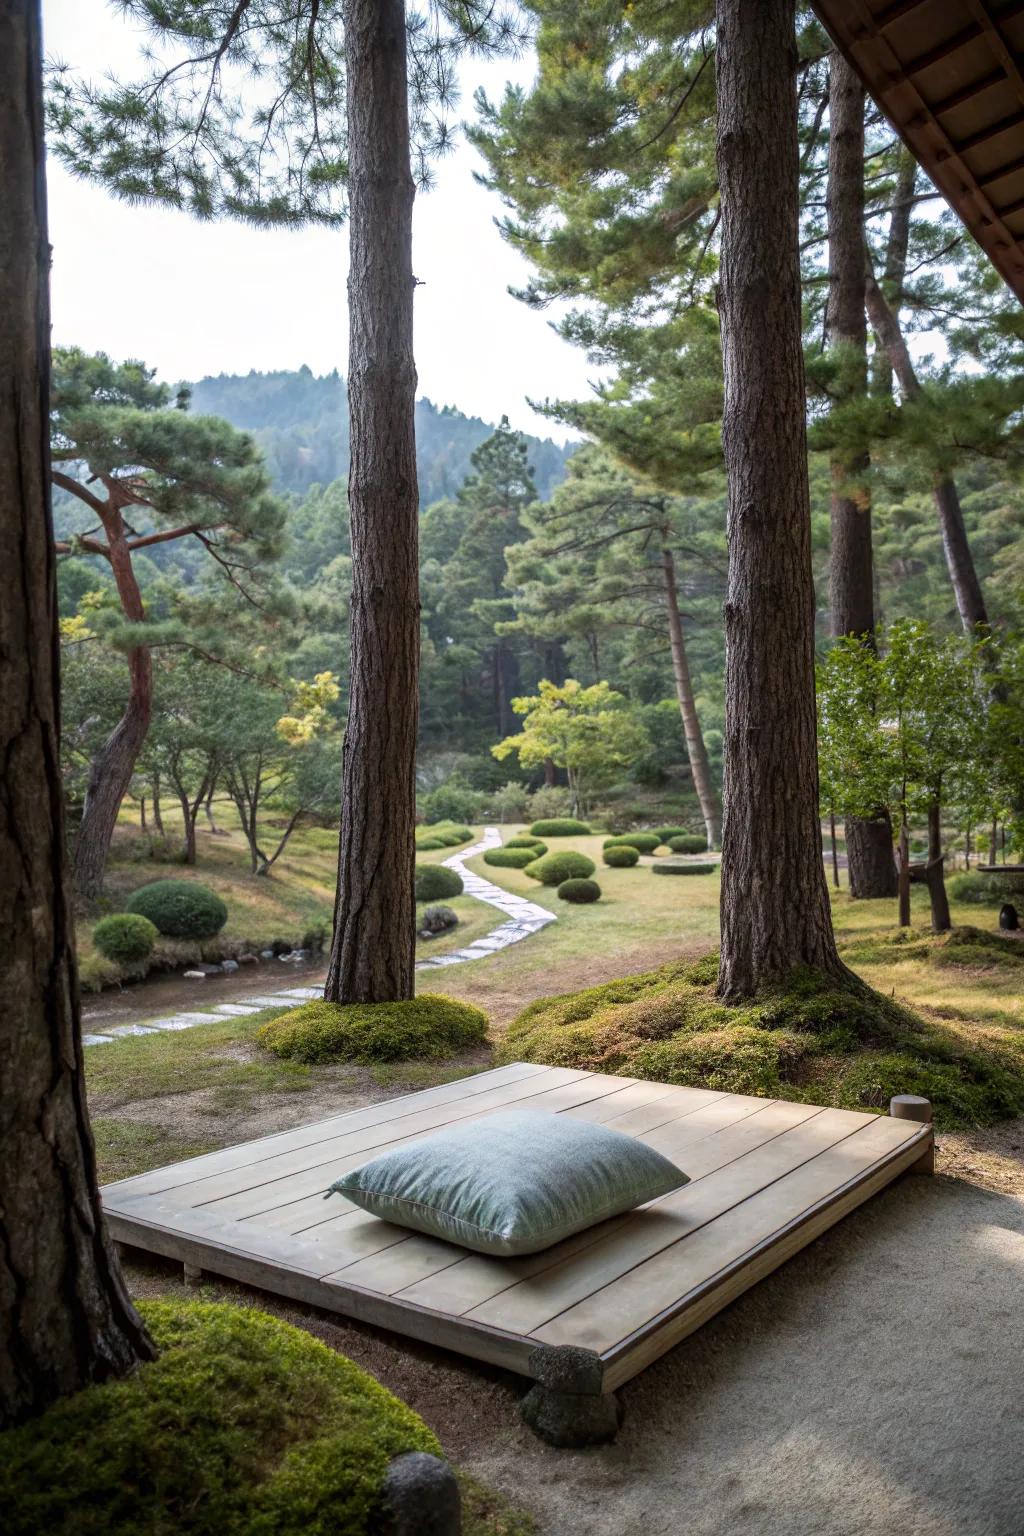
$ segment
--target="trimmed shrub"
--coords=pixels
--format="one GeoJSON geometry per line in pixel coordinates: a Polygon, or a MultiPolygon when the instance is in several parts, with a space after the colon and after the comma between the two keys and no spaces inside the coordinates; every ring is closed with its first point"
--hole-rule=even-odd
{"type": "Polygon", "coordinates": [[[533,848],[538,850],[537,854],[539,858],[547,849],[547,845],[539,838],[526,834],[520,834],[508,840],[503,846],[511,848],[533,848]]]}
{"type": "Polygon", "coordinates": [[[487,850],[483,856],[483,862],[494,867],[506,867],[523,869],[537,858],[538,854],[535,848],[512,847],[505,846],[487,850]]]}
{"type": "Polygon", "coordinates": [[[416,846],[421,849],[426,845],[441,847],[452,847],[460,845],[471,840],[473,836],[472,830],[469,826],[459,823],[445,821],[427,825],[421,825],[416,828],[415,835],[416,846]]]}
{"type": "Polygon", "coordinates": [[[430,837],[416,840],[416,851],[436,851],[448,848],[451,845],[441,837],[430,837]]]}
{"type": "Polygon", "coordinates": [[[582,991],[532,1002],[510,1025],[498,1048],[498,1060],[519,1060],[855,1109],[884,1109],[894,1093],[915,1092],[931,1099],[939,1126],[980,1125],[1019,1115],[1024,1107],[1024,1049],[1015,1031],[987,1029],[983,1036],[957,1030],[952,1021],[930,1021],[854,979],[844,984],[810,971],[795,971],[785,983],[743,1006],[726,1006],[714,996],[718,956],[710,955],[696,963],[679,962],[582,991]]]}
{"type": "Polygon", "coordinates": [[[157,938],[158,930],[146,916],[129,912],[110,915],[99,922],[93,930],[93,942],[102,956],[121,965],[135,965],[149,958],[157,938]]]}
{"type": "Polygon", "coordinates": [[[604,847],[602,855],[604,863],[610,867],[622,868],[635,866],[638,862],[640,856],[638,850],[634,846],[613,844],[604,847]]]}
{"type": "Polygon", "coordinates": [[[458,925],[459,920],[458,916],[452,908],[445,905],[429,905],[424,911],[419,920],[419,928],[427,933],[436,934],[447,931],[458,925]]]}
{"type": "Polygon", "coordinates": [[[463,879],[458,872],[438,864],[415,864],[415,897],[417,902],[428,902],[445,900],[462,894],[464,887],[463,879]]]}
{"type": "Polygon", "coordinates": [[[139,1536],[143,1532],[172,1531],[178,1536],[316,1536],[321,1533],[367,1536],[382,1529],[381,1489],[389,1461],[410,1450],[441,1454],[438,1442],[419,1417],[370,1376],[309,1334],[250,1306],[144,1300],[137,1304],[159,1354],[126,1377],[85,1388],[58,1401],[42,1415],[2,1436],[0,1492],[7,1536],[35,1536],[46,1530],[69,1536],[139,1536]]]}
{"type": "Polygon", "coordinates": [[[652,854],[661,843],[661,839],[656,832],[637,832],[623,834],[606,840],[603,847],[624,846],[632,847],[642,854],[652,854]]]}
{"type": "Polygon", "coordinates": [[[133,892],[126,904],[127,911],[147,917],[162,935],[173,938],[199,940],[212,938],[224,927],[228,917],[227,907],[216,893],[198,882],[175,880],[160,880],[146,885],[133,892]]]}
{"type": "Polygon", "coordinates": [[[486,1040],[487,1016],[477,1008],[441,995],[422,994],[412,1000],[374,1004],[335,1004],[318,999],[284,1013],[263,1025],[256,1034],[260,1043],[279,1057],[311,1064],[348,1061],[366,1064],[404,1059],[439,1059],[486,1040]]]}
{"type": "Polygon", "coordinates": [[[445,827],[436,834],[443,842],[446,847],[457,847],[471,840],[473,836],[472,829],[462,826],[445,827]]]}
{"type": "Polygon", "coordinates": [[[588,824],[570,817],[555,818],[535,821],[529,829],[531,835],[543,838],[559,836],[588,835],[591,831],[588,824]]]}
{"type": "Polygon", "coordinates": [[[699,862],[674,856],[670,856],[660,860],[652,866],[653,872],[662,875],[697,875],[713,873],[719,868],[719,864],[712,862],[699,862]]]}
{"type": "Polygon", "coordinates": [[[525,872],[531,877],[548,886],[558,886],[567,880],[575,878],[588,878],[594,874],[596,867],[594,861],[582,854],[567,850],[548,854],[528,864],[525,872]]]}
{"type": "Polygon", "coordinates": [[[973,872],[958,874],[948,882],[948,889],[951,899],[967,903],[1002,905],[1005,900],[1018,901],[1024,898],[1024,872],[1014,871],[987,873],[973,872]]]}
{"type": "Polygon", "coordinates": [[[690,855],[705,853],[707,849],[707,841],[706,837],[694,834],[682,834],[665,840],[673,854],[690,855]]]}
{"type": "Polygon", "coordinates": [[[585,904],[595,902],[601,898],[601,889],[595,880],[584,878],[570,878],[560,884],[557,888],[557,895],[560,899],[577,904],[585,904]]]}
{"type": "MultiPolygon", "coordinates": [[[[655,828],[661,843],[669,845],[672,839],[676,837],[692,835],[689,828],[678,826],[655,828]]],[[[701,846],[705,845],[703,838],[701,846]]]]}

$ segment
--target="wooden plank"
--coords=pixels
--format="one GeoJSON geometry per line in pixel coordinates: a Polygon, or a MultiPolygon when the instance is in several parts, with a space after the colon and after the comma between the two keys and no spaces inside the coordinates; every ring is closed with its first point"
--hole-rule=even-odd
{"type": "Polygon", "coordinates": [[[605,1390],[614,1391],[749,1289],[911,1168],[933,1140],[930,1127],[921,1127],[918,1134],[840,1189],[752,1250],[691,1296],[682,1299],[660,1317],[647,1320],[642,1327],[606,1354],[605,1390]]]}
{"type": "MultiPolygon", "coordinates": [[[[607,1239],[628,1224],[646,1218],[645,1213],[657,1211],[669,1196],[633,1212],[608,1220],[538,1254],[516,1259],[491,1259],[481,1255],[466,1255],[457,1263],[419,1279],[399,1294],[427,1306],[443,1306],[461,1316],[522,1282],[529,1282],[607,1239]]],[[[686,1169],[694,1183],[822,1112],[818,1107],[769,1101],[763,1111],[708,1135],[694,1146],[685,1160],[686,1169]]]]}
{"type": "Polygon", "coordinates": [[[696,1109],[705,1103],[724,1096],[701,1090],[680,1090],[667,1085],[635,1080],[629,1085],[604,1098],[565,1112],[569,1117],[611,1125],[617,1129],[629,1131],[622,1123],[634,1115],[660,1115],[660,1119],[671,1119],[671,1110],[661,1111],[659,1107],[667,1101],[671,1103],[674,1095],[684,1093],[693,1100],[690,1107],[696,1109]]]}
{"type": "Polygon", "coordinates": [[[638,1136],[659,1126],[692,1113],[714,1100],[729,1096],[724,1094],[686,1087],[674,1087],[668,1094],[645,1106],[621,1115],[605,1123],[611,1128],[624,1133],[638,1136]]]}
{"type": "Polygon", "coordinates": [[[530,1282],[509,1289],[465,1315],[515,1333],[531,1334],[559,1315],[661,1251],[669,1247],[854,1132],[872,1117],[839,1110],[823,1110],[820,1114],[796,1126],[697,1182],[665,1197],[608,1238],[530,1282]]]}
{"type": "Polygon", "coordinates": [[[473,1100],[403,1117],[395,1126],[374,1127],[345,1139],[343,1152],[321,1146],[303,1155],[311,1166],[276,1177],[265,1177],[265,1165],[224,1176],[233,1183],[226,1188],[218,1179],[211,1184],[224,1193],[212,1193],[205,1183],[198,1198],[192,1190],[182,1192],[187,1203],[209,1208],[219,1206],[229,1220],[257,1214],[323,1191],[343,1173],[392,1148],[413,1142],[452,1124],[466,1124],[507,1109],[528,1109],[552,1113],[607,1092],[601,1074],[587,1074],[563,1086],[531,1093],[529,1083],[511,1085],[473,1100]]]}
{"type": "Polygon", "coordinates": [[[881,1117],[839,1142],[669,1247],[639,1264],[532,1331],[540,1343],[581,1345],[607,1355],[619,1342],[680,1305],[684,1299],[713,1283],[734,1264],[749,1264],[753,1255],[782,1232],[846,1188],[861,1181],[879,1161],[921,1139],[921,1125],[881,1117]]]}
{"type": "Polygon", "coordinates": [[[113,1200],[122,1194],[157,1194],[183,1183],[246,1165],[263,1157],[313,1144],[339,1132],[338,1128],[347,1125],[354,1129],[376,1124],[430,1107],[491,1090],[504,1084],[556,1070],[531,1063],[514,1063],[509,1065],[354,1110],[163,1167],[103,1186],[104,1200],[113,1200]]]}

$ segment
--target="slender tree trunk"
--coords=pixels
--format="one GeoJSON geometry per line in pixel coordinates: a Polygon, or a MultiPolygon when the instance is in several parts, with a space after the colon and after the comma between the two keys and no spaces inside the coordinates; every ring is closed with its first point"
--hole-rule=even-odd
{"type": "Polygon", "coordinates": [[[695,701],[678,601],[678,591],[672,550],[665,544],[662,548],[662,566],[675,685],[692,776],[705,825],[708,849],[714,849],[721,835],[721,809],[713,780],[695,701]]]}
{"type": "Polygon", "coordinates": [[[801,965],[845,977],[835,946],[821,849],[815,718],[814,625],[798,245],[798,171],[793,0],[718,0],[716,65],[718,82],[717,154],[722,214],[720,305],[725,387],[722,445],[729,479],[725,777],[719,996],[738,1003],[801,965]]]}
{"type": "Polygon", "coordinates": [[[836,830],[836,821],[834,808],[830,808],[830,831],[831,855],[834,887],[839,890],[841,885],[838,860],[836,830]]]}
{"type": "Polygon", "coordinates": [[[545,787],[555,787],[557,783],[557,772],[555,763],[551,757],[544,758],[544,781],[545,787]]]}
{"type": "Polygon", "coordinates": [[[140,815],[140,829],[143,835],[147,835],[148,829],[146,806],[146,797],[144,794],[139,797],[140,815]]]}
{"type": "Polygon", "coordinates": [[[900,927],[909,927],[911,923],[910,870],[908,829],[904,813],[901,819],[898,847],[899,851],[898,896],[898,921],[900,927]]]}
{"type": "MultiPolygon", "coordinates": [[[[865,315],[864,172],[864,88],[852,67],[838,51],[830,57],[829,82],[830,129],[827,196],[829,266],[828,325],[830,343],[837,356],[836,402],[840,405],[868,394],[867,331],[865,315]]],[[[862,447],[844,454],[837,449],[832,456],[830,596],[832,635],[865,637],[874,646],[875,623],[871,501],[868,486],[869,457],[862,447]]],[[[896,875],[892,852],[892,829],[888,813],[881,807],[873,817],[846,819],[849,892],[853,898],[890,898],[896,894],[896,875]]]]}
{"type": "MultiPolygon", "coordinates": [[[[882,287],[886,300],[898,316],[902,303],[911,220],[918,169],[917,161],[908,150],[902,148],[887,239],[882,287]]],[[[873,387],[876,393],[891,396],[893,374],[892,365],[884,349],[880,347],[875,350],[872,369],[873,387]]]]}
{"type": "MultiPolygon", "coordinates": [[[[943,543],[944,554],[962,624],[966,632],[987,631],[990,627],[985,601],[971,551],[955,482],[949,474],[939,473],[934,477],[933,492],[943,543]]],[[[889,307],[868,265],[865,290],[868,315],[879,346],[888,356],[904,398],[910,400],[918,398],[922,392],[897,315],[889,307]]]]}
{"type": "Polygon", "coordinates": [[[86,1103],[72,918],[68,896],[59,747],[57,612],[49,483],[48,355],[50,346],[39,7],[35,0],[0,0],[0,740],[5,768],[0,787],[0,1054],[0,1429],[21,1421],[90,1382],[125,1374],[153,1351],[128,1298],[102,1217],[86,1103]]]}
{"type": "Polygon", "coordinates": [[[947,932],[951,927],[951,918],[944,873],[944,860],[941,833],[941,811],[940,802],[937,796],[928,809],[928,860],[926,872],[931,908],[931,924],[934,932],[947,932]]]}
{"type": "Polygon", "coordinates": [[[333,938],[325,995],[331,1000],[378,1002],[411,998],[414,988],[415,906],[414,888],[415,758],[417,733],[420,614],[418,579],[418,504],[414,420],[416,377],[413,349],[412,213],[414,188],[410,167],[407,96],[405,10],[402,0],[345,0],[350,223],[349,500],[352,541],[350,705],[345,741],[339,869],[333,938]]]}
{"type": "Polygon", "coordinates": [[[182,788],[178,793],[183,816],[184,836],[183,856],[186,866],[194,866],[196,862],[196,840],[195,817],[188,795],[182,788]]]}
{"type": "Polygon", "coordinates": [[[993,817],[991,826],[989,864],[994,867],[997,862],[998,840],[998,823],[997,818],[993,817]]]}
{"type": "Polygon", "coordinates": [[[262,864],[254,871],[259,877],[268,877],[272,867],[285,848],[303,813],[303,809],[299,808],[291,817],[272,855],[263,858],[262,864]]]}
{"type": "MultiPolygon", "coordinates": [[[[128,653],[130,684],[128,701],[120,721],[92,761],[74,856],[74,876],[77,893],[85,900],[94,900],[102,889],[108,855],[121,804],[127,792],[149,729],[152,707],[152,661],[149,646],[140,646],[128,653]]],[[[123,518],[115,506],[103,517],[111,566],[123,613],[130,622],[141,623],[146,616],[131,560],[123,518]]]]}
{"type": "Polygon", "coordinates": [[[155,769],[152,776],[151,785],[152,817],[155,829],[160,836],[164,836],[164,828],[162,820],[160,793],[161,784],[159,770],[155,769]]]}

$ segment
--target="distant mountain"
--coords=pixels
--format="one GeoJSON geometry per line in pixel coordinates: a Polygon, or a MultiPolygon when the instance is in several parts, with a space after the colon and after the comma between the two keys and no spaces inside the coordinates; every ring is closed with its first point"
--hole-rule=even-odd
{"type": "MultiPolygon", "coordinates": [[[[192,408],[196,413],[216,415],[253,434],[260,443],[277,488],[302,494],[314,483],[326,484],[347,474],[349,453],[347,392],[344,379],[336,372],[318,378],[305,365],[300,370],[206,377],[192,387],[192,408]]],[[[425,506],[457,491],[470,468],[470,454],[495,430],[492,425],[447,406],[439,408],[425,398],[416,404],[417,457],[421,505],[425,506]]],[[[546,500],[565,474],[565,462],[576,447],[526,435],[539,497],[546,500]]]]}

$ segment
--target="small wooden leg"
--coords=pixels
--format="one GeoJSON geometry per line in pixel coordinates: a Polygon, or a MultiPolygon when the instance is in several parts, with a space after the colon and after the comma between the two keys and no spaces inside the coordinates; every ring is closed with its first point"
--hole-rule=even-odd
{"type": "Polygon", "coordinates": [[[615,1439],[622,1420],[622,1408],[614,1394],[602,1392],[603,1366],[599,1356],[593,1351],[572,1346],[537,1348],[530,1356],[530,1366],[535,1382],[520,1405],[521,1416],[540,1438],[555,1446],[573,1448],[609,1443],[615,1439]]]}
{"type": "MultiPolygon", "coordinates": [[[[890,1100],[889,1113],[892,1117],[917,1121],[930,1126],[933,1118],[933,1106],[928,1099],[914,1095],[897,1095],[890,1100]]],[[[934,1153],[934,1135],[930,1134],[926,1147],[921,1156],[909,1169],[908,1173],[931,1175],[935,1172],[934,1153]]]]}
{"type": "Polygon", "coordinates": [[[188,1287],[198,1286],[202,1282],[203,1272],[201,1268],[186,1261],[183,1264],[183,1274],[184,1284],[188,1287]]]}

